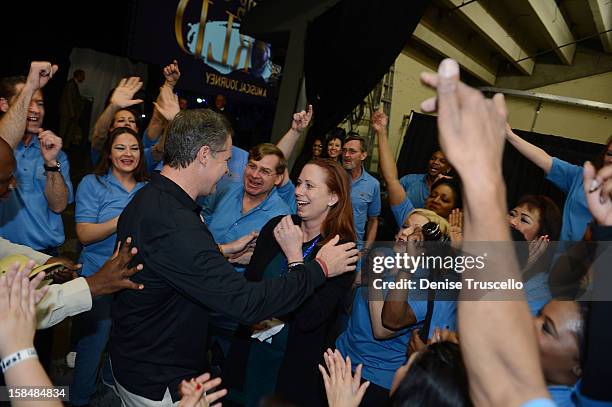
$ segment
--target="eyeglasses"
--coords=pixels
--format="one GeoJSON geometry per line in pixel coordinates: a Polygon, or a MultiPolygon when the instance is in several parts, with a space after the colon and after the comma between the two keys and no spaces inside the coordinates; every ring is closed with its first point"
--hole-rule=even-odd
{"type": "Polygon", "coordinates": [[[609,151],[606,151],[605,155],[608,157],[612,157],[612,150],[607,150],[609,151]]]}
{"type": "Polygon", "coordinates": [[[264,176],[267,177],[271,177],[275,175],[277,175],[274,171],[268,168],[262,167],[258,167],[256,164],[249,162],[246,167],[252,172],[255,173],[258,171],[264,176]]]}

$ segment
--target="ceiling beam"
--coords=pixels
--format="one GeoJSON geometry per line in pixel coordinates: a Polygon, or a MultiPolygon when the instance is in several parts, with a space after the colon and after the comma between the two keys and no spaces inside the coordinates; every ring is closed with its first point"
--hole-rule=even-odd
{"type": "Polygon", "coordinates": [[[462,50],[459,49],[454,45],[420,22],[413,34],[413,38],[446,57],[453,58],[465,69],[484,82],[490,84],[494,84],[496,79],[496,74],[462,50]]]}
{"type": "Polygon", "coordinates": [[[547,34],[547,38],[552,46],[555,48],[555,52],[564,64],[571,66],[576,48],[575,40],[561,11],[554,0],[527,0],[527,2],[540,21],[547,34]]]}
{"type": "Polygon", "coordinates": [[[612,2],[609,0],[589,0],[589,4],[594,20],[597,32],[601,33],[600,38],[605,52],[612,53],[612,28],[612,2]]]}
{"type": "Polygon", "coordinates": [[[535,65],[533,59],[523,59],[526,57],[533,54],[521,47],[508,31],[478,2],[473,2],[463,5],[464,0],[444,0],[447,4],[453,7],[460,13],[473,29],[477,31],[514,65],[521,73],[528,75],[532,75],[535,65]]]}

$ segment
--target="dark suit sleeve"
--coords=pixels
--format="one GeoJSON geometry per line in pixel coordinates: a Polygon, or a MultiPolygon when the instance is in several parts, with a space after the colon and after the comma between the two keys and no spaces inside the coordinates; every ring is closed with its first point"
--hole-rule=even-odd
{"type": "Polygon", "coordinates": [[[174,289],[192,301],[226,315],[244,324],[249,325],[271,317],[293,311],[311,295],[318,286],[324,284],[325,278],[323,271],[318,263],[313,262],[304,266],[296,267],[295,271],[283,277],[257,282],[248,282],[241,273],[236,273],[234,269],[221,254],[209,233],[202,233],[198,230],[183,230],[164,234],[153,242],[146,242],[150,246],[148,258],[144,258],[144,263],[154,270],[165,270],[160,276],[174,289]],[[198,236],[202,239],[189,244],[176,245],[172,243],[185,241],[185,236],[198,236]]]}
{"type": "Polygon", "coordinates": [[[260,231],[255,249],[248,266],[244,274],[245,278],[250,281],[261,281],[266,267],[275,255],[281,250],[273,234],[274,229],[285,215],[280,215],[269,220],[260,231]]]}
{"type": "Polygon", "coordinates": [[[318,288],[298,310],[293,313],[293,321],[297,326],[298,329],[304,332],[314,330],[326,322],[335,313],[351,285],[354,277],[354,273],[346,273],[342,275],[328,279],[324,285],[318,288]]]}
{"type": "MultiPolygon", "coordinates": [[[[584,372],[579,393],[591,399],[601,401],[612,401],[612,386],[610,386],[610,378],[612,378],[612,353],[609,348],[612,343],[612,325],[609,318],[612,314],[612,301],[602,301],[609,296],[612,289],[612,277],[609,266],[612,256],[609,242],[604,250],[600,249],[598,258],[595,263],[594,290],[593,296],[596,300],[591,305],[586,327],[586,341],[587,345],[584,367],[584,372]]],[[[594,226],[592,236],[594,241],[612,241],[612,227],[604,227],[594,226]]]]}

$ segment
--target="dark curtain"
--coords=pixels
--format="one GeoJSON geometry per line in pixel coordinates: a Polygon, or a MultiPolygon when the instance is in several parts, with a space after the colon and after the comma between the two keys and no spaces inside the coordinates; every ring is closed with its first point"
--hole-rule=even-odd
{"type": "MultiPolygon", "coordinates": [[[[551,183],[545,180],[544,172],[525,158],[510,144],[506,143],[503,161],[503,173],[507,186],[508,206],[512,205],[524,194],[543,194],[554,200],[562,210],[566,196],[551,183]]],[[[397,163],[399,177],[409,173],[423,173],[427,166],[427,162],[432,153],[438,149],[436,117],[413,112],[410,124],[406,132],[397,163]]],[[[593,160],[596,155],[601,152],[604,146],[600,144],[581,141],[555,136],[520,130],[513,131],[527,141],[542,148],[550,155],[580,166],[587,160],[593,160]]]]}
{"type": "Polygon", "coordinates": [[[425,0],[399,1],[395,0],[343,0],[313,21],[308,28],[305,53],[305,71],[307,98],[314,108],[315,120],[309,133],[312,137],[324,134],[344,119],[358,103],[360,103],[382,78],[401,51],[418,23],[429,1],[425,0]]]}

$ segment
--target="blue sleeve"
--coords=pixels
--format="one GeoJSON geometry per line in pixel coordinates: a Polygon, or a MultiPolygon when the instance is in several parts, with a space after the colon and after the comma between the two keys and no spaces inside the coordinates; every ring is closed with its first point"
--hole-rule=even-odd
{"type": "Polygon", "coordinates": [[[409,197],[407,196],[400,204],[392,206],[391,207],[392,212],[399,227],[401,228],[406,218],[411,211],[415,209],[413,204],[409,197]]]}
{"type": "Polygon", "coordinates": [[[295,187],[291,181],[289,180],[286,184],[277,188],[277,192],[289,207],[291,214],[297,213],[297,205],[295,197],[295,187]]]}
{"type": "Polygon", "coordinates": [[[93,148],[92,148],[90,152],[91,154],[91,160],[93,167],[96,167],[100,161],[101,155],[99,151],[93,148]]]}
{"type": "Polygon", "coordinates": [[[583,167],[571,164],[555,157],[553,157],[553,163],[549,172],[546,178],[565,193],[567,194],[577,177],[582,178],[583,176],[583,167]]]}
{"type": "Polygon", "coordinates": [[[151,147],[155,145],[159,140],[160,137],[157,138],[153,140],[150,140],[148,136],[148,127],[143,133],[142,139],[144,148],[146,149],[151,147]]]}
{"type": "Polygon", "coordinates": [[[228,164],[229,171],[241,174],[243,173],[245,168],[248,161],[248,152],[235,146],[232,146],[232,158],[228,164]]]}
{"type": "Polygon", "coordinates": [[[531,400],[523,404],[521,407],[556,407],[556,405],[552,400],[544,398],[539,398],[541,399],[537,399],[531,400]]]}
{"type": "Polygon", "coordinates": [[[76,223],[98,223],[99,207],[99,192],[104,186],[98,182],[95,175],[91,174],[83,178],[77,189],[76,199],[75,220],[76,223]]]}
{"type": "Polygon", "coordinates": [[[368,217],[375,217],[380,215],[381,209],[380,189],[380,185],[379,182],[375,182],[374,195],[373,199],[369,206],[368,207],[368,217]]]}
{"type": "Polygon", "coordinates": [[[148,148],[144,148],[144,154],[143,154],[145,161],[147,171],[149,174],[153,172],[156,168],[159,163],[159,161],[154,161],[154,160],[151,153],[152,147],[148,148]]]}
{"type": "Polygon", "coordinates": [[[70,177],[70,166],[68,158],[66,154],[61,150],[57,158],[60,163],[61,169],[61,173],[68,190],[68,204],[71,204],[74,200],[74,195],[73,186],[70,177]]]}

